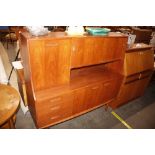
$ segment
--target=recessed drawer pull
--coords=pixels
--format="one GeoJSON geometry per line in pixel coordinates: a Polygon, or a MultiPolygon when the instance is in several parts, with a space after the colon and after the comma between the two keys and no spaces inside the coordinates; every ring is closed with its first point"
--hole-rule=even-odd
{"type": "Polygon", "coordinates": [[[75,47],[73,45],[72,50],[74,53],[75,51],[75,47]]]}
{"type": "Polygon", "coordinates": [[[53,107],[49,109],[52,111],[60,109],[60,106],[56,106],[58,107],[53,107]]]}
{"type": "Polygon", "coordinates": [[[109,86],[111,84],[109,83],[105,83],[104,86],[109,86]]]}
{"type": "Polygon", "coordinates": [[[53,47],[58,46],[58,43],[49,43],[44,45],[48,46],[46,47],[53,47]]]}
{"type": "Polygon", "coordinates": [[[94,90],[99,88],[99,86],[97,86],[95,87],[91,88],[94,90]]]}
{"type": "Polygon", "coordinates": [[[61,97],[57,98],[54,98],[50,100],[51,103],[60,101],[61,99],[61,97]]]}
{"type": "Polygon", "coordinates": [[[59,118],[61,116],[56,115],[58,116],[54,116],[49,119],[53,120],[59,118]]]}
{"type": "Polygon", "coordinates": [[[141,73],[139,76],[139,79],[141,79],[142,75],[141,73]]]}

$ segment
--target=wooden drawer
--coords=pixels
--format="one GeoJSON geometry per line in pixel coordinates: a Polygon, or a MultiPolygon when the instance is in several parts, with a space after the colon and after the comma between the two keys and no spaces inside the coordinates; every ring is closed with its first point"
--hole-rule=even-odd
{"type": "Polygon", "coordinates": [[[63,100],[62,102],[62,96],[58,96],[44,101],[42,101],[37,103],[37,110],[39,113],[43,111],[46,111],[51,108],[59,106],[61,107],[62,105],[63,100]]]}
{"type": "Polygon", "coordinates": [[[148,70],[152,70],[153,68],[153,62],[154,64],[153,56],[153,52],[152,50],[148,50],[140,51],[139,49],[139,51],[128,53],[125,54],[125,75],[127,76],[142,72],[148,70]]]}
{"type": "Polygon", "coordinates": [[[73,103],[73,94],[71,93],[67,93],[69,94],[65,94],[58,96],[54,97],[44,101],[37,102],[36,106],[37,114],[37,119],[40,126],[45,126],[47,122],[48,124],[62,119],[68,117],[72,115],[73,103]]]}
{"type": "Polygon", "coordinates": [[[139,79],[137,80],[133,80],[135,81],[129,82],[127,83],[122,86],[118,96],[117,100],[113,102],[111,106],[114,108],[119,106],[120,105],[121,105],[128,102],[129,101],[130,101],[142,95],[143,95],[144,92],[149,82],[151,76],[147,76],[149,77],[139,79]]]}
{"type": "Polygon", "coordinates": [[[124,82],[125,84],[136,81],[137,80],[149,77],[150,76],[151,76],[153,71],[146,71],[136,74],[126,77],[125,81],[124,82]]]}
{"type": "Polygon", "coordinates": [[[131,76],[126,77],[125,82],[124,80],[124,84],[129,83],[134,81],[139,80],[139,78],[140,74],[136,74],[131,76]]]}

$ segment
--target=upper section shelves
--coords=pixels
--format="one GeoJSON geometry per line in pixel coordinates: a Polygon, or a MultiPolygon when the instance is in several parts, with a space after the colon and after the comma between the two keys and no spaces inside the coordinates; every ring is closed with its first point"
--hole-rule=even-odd
{"type": "MultiPolygon", "coordinates": [[[[20,34],[21,48],[21,56],[23,61],[24,71],[27,83],[31,81],[32,88],[34,89],[34,92],[59,86],[69,84],[73,80],[72,76],[75,76],[71,73],[75,72],[71,69],[77,68],[81,68],[86,66],[90,66],[98,64],[114,63],[112,62],[117,61],[123,61],[127,44],[127,36],[120,34],[115,33],[111,33],[107,36],[92,36],[88,35],[80,36],[69,36],[63,32],[52,32],[47,35],[49,36],[32,37],[28,32],[24,32],[20,34]]],[[[96,80],[101,78],[106,74],[101,72],[97,72],[93,70],[88,73],[88,82],[90,77],[89,74],[95,76],[96,74],[96,80]],[[94,71],[97,74],[90,73],[94,71]]],[[[123,64],[116,66],[118,73],[123,64]]]]}

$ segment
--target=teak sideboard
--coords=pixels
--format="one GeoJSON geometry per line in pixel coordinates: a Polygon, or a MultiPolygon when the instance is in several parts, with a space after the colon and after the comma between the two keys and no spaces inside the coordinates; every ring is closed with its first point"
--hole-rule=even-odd
{"type": "MultiPolygon", "coordinates": [[[[21,59],[24,69],[24,75],[29,109],[37,128],[44,128],[64,121],[75,117],[90,111],[101,106],[110,105],[113,109],[122,104],[117,101],[117,96],[120,95],[120,91],[123,87],[125,80],[128,80],[127,75],[138,74],[141,78],[151,74],[152,63],[146,67],[146,71],[143,75],[142,70],[135,71],[131,69],[125,72],[125,65],[129,65],[130,61],[127,60],[133,56],[126,56],[127,42],[128,37],[122,34],[111,33],[107,36],[92,36],[88,35],[78,36],[70,36],[63,32],[52,32],[45,36],[33,37],[27,31],[20,34],[21,59]],[[126,64],[124,63],[126,58],[126,64]]],[[[128,78],[132,80],[132,76],[128,78]]],[[[152,61],[152,54],[151,59],[152,61]]]]}

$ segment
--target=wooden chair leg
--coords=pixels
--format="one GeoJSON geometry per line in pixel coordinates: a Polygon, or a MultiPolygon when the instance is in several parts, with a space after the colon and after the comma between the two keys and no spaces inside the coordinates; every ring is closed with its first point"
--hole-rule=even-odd
{"type": "Polygon", "coordinates": [[[13,119],[12,117],[9,121],[9,128],[11,129],[15,129],[15,124],[13,119]]]}

